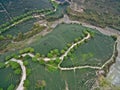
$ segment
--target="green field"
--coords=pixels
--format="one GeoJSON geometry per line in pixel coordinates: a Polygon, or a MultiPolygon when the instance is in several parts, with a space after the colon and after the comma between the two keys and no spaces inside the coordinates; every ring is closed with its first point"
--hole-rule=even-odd
{"type": "Polygon", "coordinates": [[[62,63],[61,66],[64,67],[69,67],[82,65],[81,66],[87,65],[94,66],[101,66],[111,57],[113,53],[114,45],[115,42],[112,37],[106,36],[98,32],[96,32],[94,38],[93,38],[89,40],[85,43],[81,45],[73,52],[71,57],[66,58],[62,63]]]}
{"type": "Polygon", "coordinates": [[[62,71],[58,70],[53,72],[48,71],[47,68],[41,65],[37,62],[32,62],[31,59],[27,59],[27,60],[29,63],[27,67],[28,68],[30,68],[32,70],[30,75],[29,75],[27,79],[28,79],[30,83],[28,89],[29,90],[39,90],[41,89],[37,89],[36,86],[37,81],[44,80],[46,83],[46,85],[44,89],[42,90],[65,90],[66,86],[67,83],[69,90],[89,90],[95,82],[96,74],[95,75],[95,70],[91,69],[86,69],[76,70],[75,72],[73,71],[62,71]]]}
{"type": "Polygon", "coordinates": [[[22,76],[14,74],[13,70],[9,67],[6,68],[2,69],[0,69],[0,88],[3,88],[3,90],[7,90],[7,89],[12,83],[16,88],[18,84],[19,84],[20,78],[22,76]]]}

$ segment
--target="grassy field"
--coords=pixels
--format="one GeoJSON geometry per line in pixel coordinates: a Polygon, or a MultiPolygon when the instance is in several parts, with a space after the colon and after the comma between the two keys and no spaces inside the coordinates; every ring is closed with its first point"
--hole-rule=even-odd
{"type": "Polygon", "coordinates": [[[14,74],[13,70],[9,67],[8,68],[0,69],[0,88],[3,88],[3,90],[7,90],[8,87],[12,84],[16,87],[19,83],[20,79],[20,75],[18,75],[14,74]]]}
{"type": "Polygon", "coordinates": [[[68,43],[72,43],[74,40],[75,39],[81,36],[82,34],[82,30],[86,29],[86,28],[79,25],[73,24],[68,25],[70,24],[61,24],[57,26],[53,31],[42,38],[39,39],[34,42],[29,46],[34,48],[36,52],[40,52],[42,54],[47,54],[50,50],[54,49],[58,48],[56,49],[62,50],[68,43]]]}
{"type": "Polygon", "coordinates": [[[96,34],[95,32],[95,37],[89,40],[85,43],[79,46],[72,54],[72,56],[66,59],[62,62],[61,66],[66,67],[79,66],[79,65],[83,66],[85,65],[98,66],[102,66],[106,61],[107,60],[112,56],[113,52],[114,45],[115,41],[111,38],[113,37],[109,37],[102,34],[98,32],[96,34]]]}
{"type": "Polygon", "coordinates": [[[30,82],[30,84],[28,90],[39,90],[41,89],[37,89],[36,86],[37,81],[44,80],[46,83],[46,85],[44,89],[42,90],[65,90],[66,86],[68,86],[69,90],[89,90],[95,82],[96,74],[95,75],[95,70],[91,69],[86,69],[76,70],[75,72],[73,71],[59,71],[59,70],[52,72],[48,71],[47,68],[46,68],[38,63],[36,62],[32,62],[31,59],[26,60],[29,62],[28,66],[26,67],[31,69],[31,73],[28,77],[28,79],[30,82]]]}

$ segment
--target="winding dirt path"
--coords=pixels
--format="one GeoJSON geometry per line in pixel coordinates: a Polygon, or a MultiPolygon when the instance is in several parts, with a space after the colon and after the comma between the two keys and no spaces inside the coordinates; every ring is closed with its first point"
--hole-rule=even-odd
{"type": "Polygon", "coordinates": [[[54,21],[52,25],[50,26],[53,28],[55,28],[57,25],[62,23],[63,22],[67,24],[71,24],[72,23],[77,24],[81,24],[83,26],[93,29],[95,29],[104,34],[109,36],[114,35],[120,36],[118,35],[120,35],[120,31],[117,31],[117,30],[106,27],[107,28],[101,28],[87,23],[77,21],[69,20],[71,19],[67,16],[69,15],[64,15],[64,17],[58,20],[54,21]]]}
{"type": "MultiPolygon", "coordinates": [[[[18,60],[14,58],[13,57],[10,61],[12,61],[17,62],[20,66],[22,70],[22,75],[21,80],[16,90],[24,90],[24,85],[23,87],[24,81],[25,79],[26,81],[26,67],[24,66],[22,61],[20,60],[18,60]]],[[[7,64],[10,62],[8,60],[8,62],[4,63],[7,64]]]]}
{"type": "MultiPolygon", "coordinates": [[[[71,49],[73,49],[76,45],[81,43],[90,38],[90,33],[88,33],[88,35],[81,40],[77,42],[72,44],[70,48],[60,57],[58,58],[61,60],[59,64],[58,63],[58,68],[61,70],[65,70],[63,71],[68,70],[73,70],[87,68],[98,69],[99,70],[103,68],[107,63],[111,62],[113,55],[110,60],[108,60],[105,64],[104,63],[102,67],[92,66],[85,65],[85,66],[72,67],[68,68],[64,67],[64,68],[60,66],[66,56],[67,56],[71,49]]],[[[26,68],[23,64],[22,60],[18,60],[14,58],[13,57],[10,61],[13,61],[18,63],[19,64],[20,64],[22,71],[22,75],[21,80],[16,90],[24,90],[24,85],[23,87],[24,81],[25,79],[26,81],[26,68]]],[[[28,55],[29,56],[33,58],[34,56],[35,58],[35,55],[30,53],[26,53],[21,55],[20,56],[24,57],[28,55]]],[[[45,62],[52,60],[56,60],[57,57],[53,58],[52,58],[44,57],[46,58],[42,58],[44,61],[47,61],[45,62]]],[[[37,58],[39,59],[37,60],[41,60],[42,59],[41,58],[37,58]]],[[[9,63],[9,61],[7,62],[5,64],[9,63]]]]}

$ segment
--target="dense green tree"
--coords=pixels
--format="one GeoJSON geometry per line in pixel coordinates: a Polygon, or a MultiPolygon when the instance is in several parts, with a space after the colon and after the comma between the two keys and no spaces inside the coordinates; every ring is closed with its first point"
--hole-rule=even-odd
{"type": "Polygon", "coordinates": [[[7,61],[11,59],[11,56],[6,56],[5,59],[7,61]]]}
{"type": "Polygon", "coordinates": [[[5,67],[5,63],[1,62],[0,63],[0,68],[4,68],[5,67]]]}
{"type": "Polygon", "coordinates": [[[17,62],[11,61],[9,63],[12,68],[12,69],[16,69],[20,67],[20,66],[17,62]]]}
{"type": "Polygon", "coordinates": [[[22,69],[18,68],[13,72],[16,74],[21,74],[21,70],[22,69]]]}
{"type": "Polygon", "coordinates": [[[117,36],[113,35],[110,37],[112,37],[115,42],[117,40],[117,36]]]}
{"type": "Polygon", "coordinates": [[[2,35],[0,35],[0,40],[4,40],[6,38],[2,35]]]}
{"type": "Polygon", "coordinates": [[[23,61],[23,64],[26,66],[29,64],[28,61],[23,61]]]}
{"type": "Polygon", "coordinates": [[[25,80],[24,81],[24,87],[28,87],[30,84],[29,80],[27,79],[25,80]]]}
{"type": "Polygon", "coordinates": [[[75,43],[79,41],[79,39],[77,37],[74,41],[75,43]]]}
{"type": "Polygon", "coordinates": [[[65,50],[61,50],[61,54],[64,54],[65,52],[65,50]]]}
{"type": "Polygon", "coordinates": [[[32,57],[32,61],[35,62],[39,61],[38,60],[37,57],[32,57]]]}
{"type": "Polygon", "coordinates": [[[14,37],[12,35],[8,34],[7,33],[7,37],[8,39],[12,39],[14,37]]]}
{"type": "Polygon", "coordinates": [[[48,53],[47,56],[48,58],[52,58],[54,56],[50,53],[48,53]]]}
{"type": "Polygon", "coordinates": [[[9,90],[14,90],[15,86],[12,84],[6,89],[9,90]]]}
{"type": "Polygon", "coordinates": [[[40,53],[36,53],[35,57],[40,58],[40,53]]]}
{"type": "Polygon", "coordinates": [[[40,90],[44,90],[43,89],[46,85],[46,84],[45,80],[38,80],[36,83],[36,88],[39,88],[40,90]]]}
{"type": "Polygon", "coordinates": [[[47,63],[42,59],[40,61],[39,59],[39,63],[42,65],[45,65],[47,63]]]}
{"type": "Polygon", "coordinates": [[[0,88],[0,90],[3,90],[3,88],[0,88]]]}
{"type": "Polygon", "coordinates": [[[26,72],[27,76],[31,73],[31,69],[28,69],[27,67],[26,72]]]}

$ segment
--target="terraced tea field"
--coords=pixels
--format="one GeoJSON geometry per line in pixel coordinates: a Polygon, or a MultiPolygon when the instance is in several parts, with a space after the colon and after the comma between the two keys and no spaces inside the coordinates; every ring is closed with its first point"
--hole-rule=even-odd
{"type": "Polygon", "coordinates": [[[92,86],[95,82],[96,77],[95,72],[95,70],[93,69],[87,69],[77,70],[74,72],[73,70],[69,71],[62,71],[58,70],[54,72],[51,72],[45,67],[36,62],[32,62],[32,60],[30,59],[26,61],[30,62],[29,63],[28,68],[32,69],[31,70],[31,74],[28,77],[29,82],[30,80],[29,88],[27,89],[31,90],[35,90],[38,89],[36,85],[38,81],[40,81],[44,80],[46,84],[45,88],[43,89],[46,90],[61,90],[61,89],[63,90],[67,88],[70,90],[78,90],[82,89],[83,90],[87,90],[92,87],[92,86]]]}
{"type": "Polygon", "coordinates": [[[2,24],[6,22],[7,21],[8,21],[13,18],[21,15],[33,10],[38,10],[47,8],[52,9],[52,7],[51,3],[47,0],[34,0],[36,1],[30,0],[25,1],[23,0],[13,0],[15,1],[11,0],[7,1],[9,0],[1,0],[0,3],[0,9],[3,11],[0,12],[0,16],[3,18],[0,18],[0,24],[2,24]]]}
{"type": "Polygon", "coordinates": [[[7,89],[12,83],[16,88],[18,84],[19,84],[20,78],[22,76],[14,74],[13,70],[9,67],[6,68],[2,69],[0,69],[0,88],[1,86],[4,90],[8,90],[7,89]]]}
{"type": "MultiPolygon", "coordinates": [[[[77,21],[73,21],[68,18],[66,14],[67,8],[69,5],[67,2],[59,4],[53,0],[0,0],[0,16],[3,18],[0,18],[0,76],[0,90],[91,90],[96,83],[97,82],[99,84],[98,80],[100,76],[105,76],[108,69],[107,67],[113,62],[117,53],[116,48],[117,45],[116,36],[110,36],[104,35],[93,27],[87,25],[81,24],[77,21]],[[61,20],[60,18],[64,16],[61,20]],[[44,25],[41,25],[41,21],[42,23],[44,25]],[[4,24],[2,23],[7,22],[4,24]]],[[[103,84],[106,83],[106,81],[103,81],[103,84]]]]}
{"type": "Polygon", "coordinates": [[[16,36],[20,33],[22,32],[23,34],[26,33],[31,30],[34,24],[37,20],[38,19],[31,19],[29,20],[24,22],[17,25],[12,28],[11,28],[4,32],[3,33],[2,35],[6,36],[9,35],[16,36]],[[24,27],[23,28],[23,26],[24,26],[24,27]]]}
{"type": "Polygon", "coordinates": [[[42,54],[47,54],[50,50],[54,49],[58,48],[57,49],[61,50],[66,47],[66,46],[68,43],[72,43],[74,40],[75,39],[78,37],[80,37],[82,34],[82,32],[85,28],[86,30],[86,28],[79,25],[73,24],[68,25],[70,24],[61,24],[57,26],[52,32],[48,34],[43,38],[37,40],[32,44],[29,46],[34,48],[36,52],[38,52],[42,54]]]}
{"type": "Polygon", "coordinates": [[[102,33],[96,32],[94,38],[93,38],[89,40],[85,43],[80,46],[75,50],[73,52],[71,56],[72,57],[69,57],[63,61],[61,65],[62,67],[66,67],[79,66],[79,65],[82,66],[86,65],[95,66],[102,66],[106,61],[106,60],[110,59],[113,53],[114,43],[115,43],[112,37],[110,37],[100,34],[102,33]]]}

